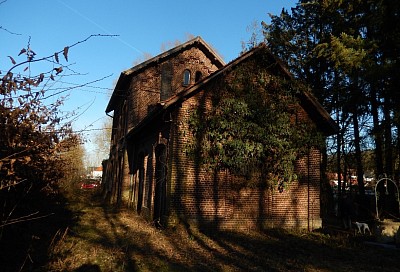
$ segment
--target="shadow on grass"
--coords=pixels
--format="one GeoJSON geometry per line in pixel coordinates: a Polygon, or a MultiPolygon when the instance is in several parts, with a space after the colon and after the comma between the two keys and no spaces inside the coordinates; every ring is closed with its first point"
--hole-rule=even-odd
{"type": "Polygon", "coordinates": [[[277,230],[267,230],[263,232],[251,232],[245,233],[229,231],[222,232],[218,231],[202,232],[187,226],[178,226],[174,228],[163,230],[156,229],[131,210],[115,209],[101,205],[98,199],[89,197],[80,208],[81,216],[58,246],[53,248],[52,260],[46,268],[55,271],[187,271],[323,271],[395,271],[397,267],[397,261],[400,256],[398,251],[363,246],[361,237],[352,237],[348,235],[336,236],[319,233],[306,233],[277,230]]]}
{"type": "Polygon", "coordinates": [[[83,265],[82,265],[78,268],[73,271],[75,272],[101,272],[101,270],[99,266],[100,265],[85,264],[83,265]]]}
{"type": "Polygon", "coordinates": [[[231,267],[237,268],[241,271],[393,271],[397,269],[397,261],[400,256],[400,252],[395,250],[386,250],[378,248],[367,247],[362,243],[365,238],[346,235],[336,236],[334,237],[320,233],[294,232],[275,229],[270,229],[261,233],[215,232],[207,233],[207,236],[219,246],[225,252],[229,252],[228,256],[219,252],[215,252],[214,257],[221,262],[225,262],[229,263],[231,267]]]}
{"type": "Polygon", "coordinates": [[[86,193],[78,201],[74,206],[81,214],[78,221],[68,230],[68,234],[64,237],[52,248],[51,259],[44,268],[48,270],[57,271],[189,271],[192,269],[181,262],[177,262],[170,258],[168,254],[164,254],[162,247],[157,242],[163,234],[138,217],[134,215],[132,211],[126,211],[99,204],[102,203],[98,194],[90,192],[86,193]]]}
{"type": "MultiPolygon", "coordinates": [[[[102,237],[99,241],[102,246],[113,248],[117,248],[124,253],[119,257],[118,265],[115,269],[119,268],[123,271],[192,271],[192,268],[183,263],[175,261],[163,251],[164,234],[153,226],[143,220],[142,218],[131,215],[138,221],[134,222],[129,216],[129,212],[123,214],[118,210],[108,207],[102,206],[103,214],[105,219],[108,224],[108,231],[102,233],[102,237]]],[[[98,231],[102,231],[100,228],[98,231]]]]}

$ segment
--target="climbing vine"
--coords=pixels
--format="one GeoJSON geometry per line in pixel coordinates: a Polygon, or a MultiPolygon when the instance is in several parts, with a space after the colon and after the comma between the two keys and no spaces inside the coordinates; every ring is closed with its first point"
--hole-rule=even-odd
{"type": "Polygon", "coordinates": [[[268,185],[277,185],[282,188],[298,177],[295,171],[295,160],[308,153],[311,146],[319,147],[324,143],[323,138],[306,118],[301,118],[299,114],[298,94],[303,91],[302,86],[289,79],[274,75],[266,68],[262,69],[255,63],[250,63],[232,71],[230,75],[213,87],[216,91],[210,90],[212,94],[212,105],[210,109],[198,108],[191,113],[189,120],[189,127],[193,136],[192,142],[188,146],[188,152],[199,163],[208,169],[217,170],[227,170],[234,175],[246,177],[250,181],[256,175],[267,181],[268,185]]]}

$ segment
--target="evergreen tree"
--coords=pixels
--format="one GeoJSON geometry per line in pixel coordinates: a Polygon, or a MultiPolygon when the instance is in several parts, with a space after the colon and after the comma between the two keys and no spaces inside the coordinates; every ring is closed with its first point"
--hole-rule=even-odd
{"type": "Polygon", "coordinates": [[[393,152],[393,144],[399,142],[395,132],[398,125],[398,79],[395,75],[399,64],[399,4],[394,1],[356,1],[324,0],[322,1],[300,1],[291,13],[283,10],[280,16],[272,16],[270,25],[264,24],[265,39],[272,51],[283,59],[288,60],[288,65],[293,73],[312,87],[315,94],[336,119],[341,128],[336,140],[337,152],[340,164],[347,161],[339,159],[350,152],[356,155],[356,163],[347,167],[357,168],[359,191],[363,193],[363,178],[362,149],[374,147],[376,160],[375,171],[377,176],[384,173],[394,175],[394,159],[399,156],[393,152]]]}

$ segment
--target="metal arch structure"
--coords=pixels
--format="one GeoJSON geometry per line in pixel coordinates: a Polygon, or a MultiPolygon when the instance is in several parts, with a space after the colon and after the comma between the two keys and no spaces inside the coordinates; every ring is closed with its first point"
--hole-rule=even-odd
{"type": "Polygon", "coordinates": [[[400,212],[400,202],[399,193],[399,189],[396,183],[391,179],[387,177],[382,177],[384,178],[379,179],[376,184],[375,187],[375,195],[376,213],[376,219],[380,220],[379,217],[378,204],[377,187],[380,182],[383,181],[385,182],[386,192],[386,194],[388,194],[387,183],[388,181],[392,182],[397,190],[397,200],[399,207],[399,214],[400,212]]]}

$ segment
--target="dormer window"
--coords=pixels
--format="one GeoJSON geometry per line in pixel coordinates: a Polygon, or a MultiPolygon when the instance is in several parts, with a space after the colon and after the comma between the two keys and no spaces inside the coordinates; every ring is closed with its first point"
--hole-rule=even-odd
{"type": "Polygon", "coordinates": [[[183,74],[183,85],[186,86],[190,84],[190,80],[191,76],[190,70],[186,69],[183,74]]]}

